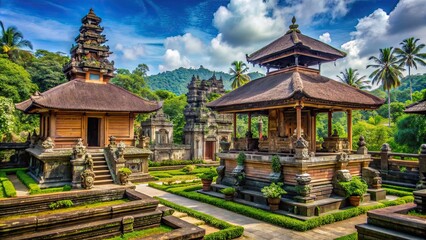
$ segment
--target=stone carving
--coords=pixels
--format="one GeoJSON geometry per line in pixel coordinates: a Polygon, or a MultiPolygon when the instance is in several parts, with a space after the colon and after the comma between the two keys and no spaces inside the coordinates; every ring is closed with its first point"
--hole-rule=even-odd
{"type": "Polygon", "coordinates": [[[93,171],[94,164],[91,154],[87,153],[85,157],[85,168],[90,170],[93,171]]]}
{"type": "Polygon", "coordinates": [[[73,151],[74,159],[83,158],[83,157],[86,153],[86,148],[83,143],[83,141],[80,137],[77,141],[77,144],[73,147],[73,151]]]}
{"type": "Polygon", "coordinates": [[[39,139],[39,136],[37,134],[35,129],[34,128],[32,135],[30,139],[30,147],[34,148],[37,144],[39,139]]]}
{"type": "Polygon", "coordinates": [[[308,142],[301,137],[296,141],[295,146],[295,158],[298,160],[302,160],[309,159],[309,153],[308,146],[308,142]]]}
{"type": "Polygon", "coordinates": [[[216,169],[218,176],[216,180],[216,183],[219,184],[221,183],[225,175],[225,166],[221,164],[221,165],[216,168],[216,169]]]}
{"type": "Polygon", "coordinates": [[[94,172],[88,169],[86,169],[81,175],[81,184],[82,188],[86,189],[90,189],[92,188],[94,184],[95,176],[94,172]]]}
{"type": "Polygon", "coordinates": [[[342,188],[339,183],[340,182],[347,182],[351,180],[352,178],[351,174],[350,174],[349,170],[337,170],[334,175],[332,185],[333,183],[333,190],[337,195],[341,196],[345,196],[346,193],[342,188]]]}
{"type": "Polygon", "coordinates": [[[117,146],[116,155],[117,153],[117,161],[124,161],[124,151],[126,147],[125,143],[121,141],[120,142],[117,146]]]}
{"type": "Polygon", "coordinates": [[[337,162],[341,163],[345,163],[349,162],[349,157],[347,153],[343,152],[342,152],[336,156],[336,158],[337,162]]]}
{"type": "Polygon", "coordinates": [[[391,150],[390,145],[388,143],[384,143],[381,148],[381,151],[384,152],[390,152],[391,150]]]}
{"type": "Polygon", "coordinates": [[[380,177],[380,173],[378,170],[368,167],[364,167],[362,170],[362,178],[367,184],[369,188],[377,189],[381,188],[382,178],[380,177]]]}
{"type": "Polygon", "coordinates": [[[109,139],[109,143],[108,147],[111,148],[115,147],[116,145],[116,137],[112,136],[110,136],[109,139]]]}
{"type": "Polygon", "coordinates": [[[298,195],[295,198],[296,201],[307,203],[308,202],[312,202],[313,200],[314,199],[310,197],[311,189],[310,182],[311,184],[311,179],[310,174],[305,173],[303,174],[297,174],[295,178],[297,182],[297,184],[295,188],[298,195]]]}
{"type": "Polygon", "coordinates": [[[362,155],[368,154],[368,149],[367,149],[365,140],[363,136],[360,136],[359,141],[357,144],[358,145],[357,154],[364,154],[362,155]]]}
{"type": "Polygon", "coordinates": [[[222,150],[222,152],[228,152],[230,148],[230,141],[229,143],[226,137],[223,137],[220,142],[220,147],[222,150]]]}
{"type": "Polygon", "coordinates": [[[44,150],[44,152],[53,152],[54,146],[55,148],[55,145],[53,141],[50,137],[47,137],[42,143],[42,147],[44,150]]]}

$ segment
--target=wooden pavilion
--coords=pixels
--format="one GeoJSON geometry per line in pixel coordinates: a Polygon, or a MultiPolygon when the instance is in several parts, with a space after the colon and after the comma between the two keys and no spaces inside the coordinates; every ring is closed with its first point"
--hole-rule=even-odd
{"type": "Polygon", "coordinates": [[[75,39],[76,43],[71,50],[71,60],[63,69],[69,81],[45,92],[36,94],[29,99],[16,105],[17,109],[29,114],[40,114],[40,137],[45,140],[48,136],[53,140],[56,148],[68,148],[73,146],[79,138],[83,138],[83,144],[92,147],[106,147],[110,136],[115,136],[117,141],[122,141],[128,145],[133,145],[134,137],[134,122],[135,114],[154,112],[162,106],[158,103],[146,100],[108,82],[114,75],[114,64],[107,59],[111,53],[108,46],[102,45],[107,41],[102,33],[103,28],[98,25],[102,21],[92,10],[83,18],[79,34],[75,39]]]}
{"type": "MultiPolygon", "coordinates": [[[[376,177],[375,172],[367,168],[371,160],[362,138],[358,144],[359,148],[356,152],[352,152],[352,111],[376,109],[383,104],[384,100],[358,89],[320,75],[321,64],[334,61],[345,56],[345,53],[317,40],[301,34],[294,18],[286,34],[259,50],[247,56],[247,61],[267,68],[267,76],[254,80],[206,105],[217,112],[234,114],[233,149],[218,154],[222,164],[218,167],[219,178],[213,189],[217,191],[228,186],[240,186],[238,196],[243,203],[263,208],[267,202],[260,192],[261,187],[277,181],[282,181],[290,197],[283,197],[279,208],[286,210],[295,208],[300,215],[311,216],[320,208],[321,213],[337,209],[345,205],[345,197],[334,197],[342,194],[337,183],[342,177],[346,182],[351,175],[359,176],[365,171],[376,177]],[[268,132],[260,138],[254,138],[252,132],[252,118],[256,115],[268,116],[268,132]],[[332,112],[345,112],[347,116],[347,136],[338,136],[337,131],[333,131],[332,120],[332,112]],[[316,118],[319,113],[326,113],[328,117],[328,134],[322,143],[317,143],[316,118]],[[236,114],[248,114],[248,131],[243,138],[236,138],[236,114]],[[278,156],[281,166],[281,170],[272,167],[273,156],[278,156]],[[243,164],[236,159],[241,152],[246,156],[243,164]],[[303,193],[294,189],[304,189],[303,193]]],[[[384,190],[372,191],[375,199],[383,199],[384,190]]]]}
{"type": "Polygon", "coordinates": [[[136,114],[154,112],[161,108],[161,103],[146,100],[109,82],[114,76],[114,62],[107,59],[111,53],[109,47],[103,44],[107,41],[100,24],[101,20],[91,8],[89,13],[81,19],[82,25],[71,49],[71,61],[62,68],[69,81],[41,93],[37,93],[25,101],[16,104],[16,108],[28,114],[38,114],[40,118],[39,135],[33,134],[31,139],[32,145],[26,151],[30,153],[29,174],[43,187],[62,186],[67,183],[77,188],[82,186],[83,176],[96,176],[94,181],[95,185],[103,184],[120,183],[118,177],[119,169],[125,167],[131,169],[132,173],[129,178],[133,181],[142,181],[151,178],[148,173],[148,158],[151,152],[145,145],[144,139],[140,139],[137,147],[134,131],[134,121],[136,114]]]}
{"type": "Polygon", "coordinates": [[[424,99],[418,102],[413,103],[406,107],[407,108],[403,111],[406,113],[413,114],[421,114],[426,115],[426,99],[424,99]]]}

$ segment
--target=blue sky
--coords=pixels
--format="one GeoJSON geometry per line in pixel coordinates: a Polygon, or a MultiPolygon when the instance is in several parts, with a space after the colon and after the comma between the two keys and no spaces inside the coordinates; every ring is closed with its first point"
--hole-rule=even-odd
{"type": "Polygon", "coordinates": [[[348,57],[333,64],[328,64],[323,69],[325,75],[334,76],[346,67],[359,68],[364,75],[370,72],[364,68],[368,63],[368,57],[378,53],[379,48],[396,46],[405,38],[414,36],[426,43],[426,0],[304,0],[224,0],[204,1],[186,0],[176,1],[134,0],[130,1],[98,0],[63,0],[59,1],[47,0],[0,0],[0,19],[6,26],[15,25],[33,45],[35,49],[44,49],[63,52],[69,55],[69,50],[81,24],[80,19],[92,8],[103,20],[101,24],[105,29],[109,45],[114,53],[111,58],[115,60],[116,67],[132,69],[139,63],[147,63],[151,70],[150,74],[182,67],[196,67],[202,65],[211,69],[227,71],[232,60],[245,60],[245,54],[249,54],[285,33],[294,14],[303,34],[319,39],[347,52],[348,57]]]}

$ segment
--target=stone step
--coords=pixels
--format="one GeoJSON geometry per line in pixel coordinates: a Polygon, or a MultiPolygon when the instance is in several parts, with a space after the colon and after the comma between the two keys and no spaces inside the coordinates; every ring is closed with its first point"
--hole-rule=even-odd
{"type": "Polygon", "coordinates": [[[358,232],[358,239],[383,239],[414,240],[419,240],[424,239],[423,237],[411,235],[406,233],[404,233],[394,230],[380,227],[369,224],[361,224],[354,226],[357,228],[358,232]]]}
{"type": "Polygon", "coordinates": [[[105,164],[103,165],[94,165],[94,171],[101,170],[108,170],[109,172],[109,169],[107,165],[105,164]]]}
{"type": "Polygon", "coordinates": [[[203,221],[195,218],[193,217],[188,216],[180,218],[182,220],[189,223],[193,224],[197,226],[203,225],[206,223],[203,221]]]}
{"type": "Polygon", "coordinates": [[[97,175],[95,172],[95,183],[97,179],[98,180],[112,180],[112,178],[109,174],[107,175],[105,174],[101,175],[97,175]]]}
{"type": "Polygon", "coordinates": [[[95,180],[94,183],[96,185],[101,185],[110,184],[114,184],[113,180],[112,179],[108,179],[106,180],[95,180]]]}
{"type": "Polygon", "coordinates": [[[186,213],[175,211],[172,215],[178,218],[188,217],[187,216],[189,215],[186,213]]]}
{"type": "Polygon", "coordinates": [[[108,169],[104,170],[102,170],[94,169],[94,173],[97,175],[109,175],[110,173],[110,171],[108,169]]]}

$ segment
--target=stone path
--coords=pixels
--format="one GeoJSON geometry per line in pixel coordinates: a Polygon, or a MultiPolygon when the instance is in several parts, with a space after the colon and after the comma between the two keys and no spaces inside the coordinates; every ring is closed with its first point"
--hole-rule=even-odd
{"type": "Polygon", "coordinates": [[[356,224],[365,223],[367,218],[365,214],[357,217],[331,224],[319,227],[309,231],[303,232],[294,231],[273,225],[251,218],[223,209],[207,204],[189,199],[149,187],[145,184],[136,185],[136,190],[150,196],[157,196],[192,209],[205,213],[234,224],[243,226],[245,230],[244,233],[246,239],[266,239],[270,240],[287,239],[304,240],[302,239],[328,240],[347,235],[356,231],[355,226],[356,224]]]}
{"type": "Polygon", "coordinates": [[[25,196],[29,195],[28,188],[18,179],[16,175],[7,175],[8,179],[12,182],[16,190],[17,196],[25,196]]]}

